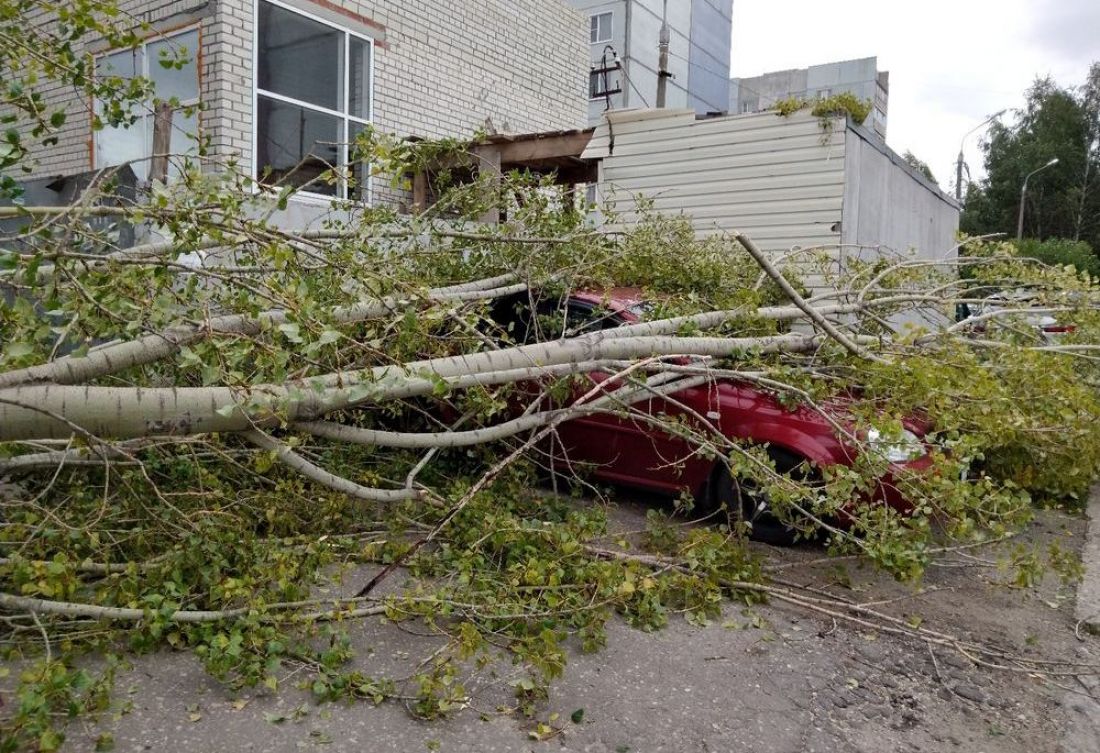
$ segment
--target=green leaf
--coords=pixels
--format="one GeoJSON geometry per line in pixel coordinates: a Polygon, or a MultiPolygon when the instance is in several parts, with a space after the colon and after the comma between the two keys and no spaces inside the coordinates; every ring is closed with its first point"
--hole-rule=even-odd
{"type": "Polygon", "coordinates": [[[35,349],[33,345],[25,342],[10,343],[5,347],[4,352],[9,359],[16,359],[24,357],[34,353],[35,349]]]}
{"type": "Polygon", "coordinates": [[[182,366],[194,366],[202,363],[202,359],[189,347],[182,347],[180,350],[180,361],[182,366]]]}
{"type": "Polygon", "coordinates": [[[578,725],[582,723],[585,715],[585,711],[584,708],[579,708],[571,713],[570,719],[573,723],[578,725]]]}
{"type": "Polygon", "coordinates": [[[237,410],[238,406],[230,404],[216,410],[215,412],[220,416],[227,418],[231,418],[237,410]]]}
{"type": "Polygon", "coordinates": [[[38,741],[38,747],[40,752],[45,753],[51,753],[59,749],[64,740],[64,736],[60,733],[52,729],[47,729],[40,734],[38,741]]]}
{"type": "Polygon", "coordinates": [[[342,335],[338,330],[326,329],[318,340],[317,342],[323,345],[334,343],[341,339],[342,335]]]}
{"type": "Polygon", "coordinates": [[[24,272],[24,280],[27,285],[36,285],[38,272],[41,262],[41,257],[37,255],[29,261],[24,272]]]}
{"type": "Polygon", "coordinates": [[[301,343],[302,339],[300,335],[300,326],[296,323],[285,323],[278,326],[278,328],[289,341],[296,343],[301,343]]]}

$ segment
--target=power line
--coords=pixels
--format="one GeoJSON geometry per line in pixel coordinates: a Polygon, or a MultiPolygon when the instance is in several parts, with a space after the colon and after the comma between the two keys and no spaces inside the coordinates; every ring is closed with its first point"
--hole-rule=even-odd
{"type": "MultiPolygon", "coordinates": [[[[724,108],[714,103],[707,100],[695,92],[690,91],[685,87],[677,83],[674,78],[669,78],[672,84],[689,95],[694,97],[704,104],[705,104],[717,111],[729,111],[729,104],[724,108]]],[[[669,54],[680,59],[690,64],[690,60],[670,51],[669,54]]],[[[643,67],[648,67],[643,65],[643,67]]]]}
{"type": "Polygon", "coordinates": [[[732,15],[726,15],[723,9],[719,8],[710,0],[703,0],[704,3],[709,6],[722,18],[726,20],[730,21],[732,27],[732,15]]]}
{"type": "MultiPolygon", "coordinates": [[[[627,82],[629,86],[633,89],[647,109],[651,107],[646,98],[634,83],[627,73],[624,65],[620,64],[620,71],[623,77],[627,82]]],[[[639,64],[648,69],[646,70],[652,70],[645,66],[639,62],[639,64]]]]}

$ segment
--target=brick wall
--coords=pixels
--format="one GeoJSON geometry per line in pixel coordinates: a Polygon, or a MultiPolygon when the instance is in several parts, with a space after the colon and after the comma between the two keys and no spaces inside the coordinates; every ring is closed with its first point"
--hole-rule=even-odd
{"type": "MultiPolygon", "coordinates": [[[[382,130],[403,136],[466,137],[490,120],[498,131],[523,132],[581,127],[587,119],[587,19],[560,0],[283,0],[284,4],[318,15],[376,39],[374,70],[374,123],[382,130]]],[[[254,0],[136,0],[121,3],[125,12],[165,30],[194,22],[201,30],[202,131],[211,138],[217,160],[236,158],[245,169],[252,161],[252,77],[254,0]]],[[[92,167],[89,105],[60,86],[49,93],[50,102],[66,102],[69,116],[57,146],[37,153],[34,177],[76,173],[92,167]]]]}

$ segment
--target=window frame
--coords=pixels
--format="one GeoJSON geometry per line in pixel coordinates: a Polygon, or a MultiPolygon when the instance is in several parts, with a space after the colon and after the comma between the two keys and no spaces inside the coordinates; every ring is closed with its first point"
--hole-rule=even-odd
{"type": "Polygon", "coordinates": [[[359,187],[363,195],[361,198],[348,198],[348,175],[352,168],[348,161],[350,125],[371,126],[375,121],[375,74],[377,47],[375,38],[281,0],[252,0],[253,22],[251,93],[252,97],[251,118],[251,174],[255,191],[274,188],[260,184],[258,157],[258,109],[260,96],[337,118],[341,121],[343,134],[337,164],[347,172],[338,182],[336,196],[298,189],[292,198],[304,200],[310,203],[329,203],[339,201],[368,206],[373,203],[373,176],[367,169],[365,184],[359,187]],[[258,84],[259,72],[259,18],[260,6],[263,2],[323,25],[343,35],[343,55],[342,88],[344,112],[337,111],[260,88],[258,84]],[[352,37],[367,44],[369,52],[367,108],[370,116],[367,120],[348,113],[350,92],[350,43],[352,37]]]}
{"type": "Polygon", "coordinates": [[[614,11],[603,11],[590,15],[590,44],[604,44],[612,41],[614,34],[614,11]],[[608,19],[607,26],[607,36],[603,38],[599,38],[599,33],[600,23],[598,19],[605,17],[605,15],[608,19]]]}
{"type": "MultiPolygon", "coordinates": [[[[121,52],[136,50],[140,47],[142,54],[142,70],[139,75],[151,81],[148,48],[151,44],[172,39],[190,32],[195,31],[197,41],[193,56],[196,70],[196,97],[179,101],[179,108],[193,107],[197,108],[195,115],[196,137],[201,139],[203,114],[200,106],[203,95],[203,57],[202,53],[203,35],[201,20],[161,31],[157,31],[142,39],[139,45],[127,48],[108,48],[92,53],[93,64],[97,65],[99,60],[121,52]]],[[[98,170],[117,166],[113,165],[100,164],[100,140],[106,129],[91,132],[91,169],[98,170]]],[[[129,128],[140,128],[143,140],[150,131],[145,120],[155,118],[155,110],[142,111],[139,122],[135,122],[129,128]]],[[[152,142],[147,144],[149,153],[141,159],[148,165],[151,161],[152,142]]],[[[93,98],[91,103],[92,111],[96,111],[99,103],[93,98]]]]}

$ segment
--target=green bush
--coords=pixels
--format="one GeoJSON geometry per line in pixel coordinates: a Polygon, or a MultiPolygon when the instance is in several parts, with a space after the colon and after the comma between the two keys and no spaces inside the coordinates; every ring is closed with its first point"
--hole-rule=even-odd
{"type": "Polygon", "coordinates": [[[1087,242],[1064,239],[1050,239],[1043,241],[1036,239],[1025,239],[1017,243],[1020,256],[1035,259],[1046,264],[1059,266],[1072,265],[1079,271],[1087,272],[1094,277],[1100,277],[1100,258],[1087,242]]]}

